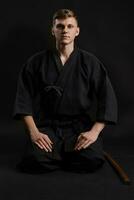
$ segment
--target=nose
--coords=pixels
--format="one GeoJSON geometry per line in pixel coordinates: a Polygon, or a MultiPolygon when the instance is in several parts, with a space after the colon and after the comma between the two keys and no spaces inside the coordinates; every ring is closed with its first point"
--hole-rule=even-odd
{"type": "Polygon", "coordinates": [[[64,26],[63,31],[64,32],[66,33],[68,30],[67,26],[64,26]]]}

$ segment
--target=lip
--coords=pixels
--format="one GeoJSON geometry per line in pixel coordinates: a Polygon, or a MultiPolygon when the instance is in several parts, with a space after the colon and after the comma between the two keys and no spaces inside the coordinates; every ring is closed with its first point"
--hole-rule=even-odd
{"type": "Polygon", "coordinates": [[[62,36],[62,38],[71,38],[68,36],[62,36]]]}

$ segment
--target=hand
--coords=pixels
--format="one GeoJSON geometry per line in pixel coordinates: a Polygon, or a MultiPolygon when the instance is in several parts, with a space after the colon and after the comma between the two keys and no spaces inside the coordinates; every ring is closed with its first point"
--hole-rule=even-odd
{"type": "Polygon", "coordinates": [[[50,139],[47,134],[42,133],[38,131],[39,132],[34,133],[30,133],[31,138],[32,142],[33,142],[38,145],[41,149],[44,149],[47,153],[48,151],[52,152],[52,144],[53,144],[51,140],[50,139]]]}
{"type": "Polygon", "coordinates": [[[90,131],[86,131],[88,132],[84,132],[80,134],[78,138],[75,146],[75,150],[79,150],[83,148],[84,149],[97,140],[98,136],[98,133],[97,133],[90,131]]]}

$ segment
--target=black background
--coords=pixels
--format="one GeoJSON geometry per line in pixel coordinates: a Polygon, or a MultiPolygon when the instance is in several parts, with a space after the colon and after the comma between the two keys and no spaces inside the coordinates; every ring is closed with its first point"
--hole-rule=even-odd
{"type": "Polygon", "coordinates": [[[81,29],[77,44],[82,48],[93,53],[103,62],[106,67],[116,95],[118,103],[118,124],[115,126],[110,125],[104,129],[104,142],[105,148],[111,151],[114,155],[118,154],[119,156],[125,153],[131,155],[134,151],[133,143],[134,137],[134,132],[133,128],[134,120],[134,71],[134,20],[133,7],[130,1],[98,1],[66,0],[62,1],[46,0],[41,1],[29,0],[18,1],[16,0],[4,0],[0,2],[0,70],[0,129],[0,151],[9,156],[9,154],[19,152],[19,151],[23,152],[25,140],[23,129],[21,129],[21,123],[12,120],[13,105],[15,96],[17,79],[19,71],[22,65],[31,55],[52,45],[54,45],[54,41],[51,35],[51,23],[53,13],[60,8],[68,8],[73,10],[78,14],[80,29],[81,29]]]}
{"type": "Polygon", "coordinates": [[[54,45],[54,41],[51,35],[51,21],[53,13],[60,8],[68,8],[72,9],[77,13],[81,30],[77,43],[82,48],[95,54],[104,64],[108,71],[113,87],[115,91],[118,103],[118,124],[114,127],[110,127],[108,137],[113,137],[116,139],[132,142],[133,132],[134,95],[133,89],[134,81],[134,65],[133,58],[134,46],[133,9],[131,4],[118,1],[104,1],[71,1],[71,3],[59,1],[51,1],[2,1],[0,8],[0,25],[1,29],[0,34],[0,87],[1,94],[0,103],[0,119],[3,121],[11,120],[12,116],[13,103],[15,98],[16,84],[19,71],[22,65],[31,55],[52,45],[54,45]]]}

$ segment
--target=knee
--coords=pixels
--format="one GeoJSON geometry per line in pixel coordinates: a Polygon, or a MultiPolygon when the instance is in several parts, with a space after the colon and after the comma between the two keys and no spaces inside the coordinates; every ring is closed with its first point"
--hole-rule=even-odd
{"type": "Polygon", "coordinates": [[[87,160],[86,161],[79,164],[78,169],[79,171],[85,173],[83,172],[87,173],[90,172],[94,172],[101,168],[103,166],[104,162],[104,160],[100,159],[99,159],[95,158],[97,159],[87,160]]]}
{"type": "Polygon", "coordinates": [[[81,173],[95,172],[98,169],[102,167],[105,161],[105,160],[97,158],[94,158],[90,159],[86,158],[83,156],[79,156],[79,159],[78,157],[74,157],[74,159],[70,160],[69,159],[65,166],[66,171],[67,170],[76,172],[81,173]]]}
{"type": "Polygon", "coordinates": [[[96,158],[94,159],[93,159],[88,162],[87,163],[88,168],[89,166],[89,171],[95,171],[103,166],[103,165],[105,161],[101,159],[97,158],[96,158]]]}
{"type": "Polygon", "coordinates": [[[27,158],[21,159],[23,160],[16,165],[16,169],[21,172],[33,174],[47,173],[55,170],[59,167],[51,164],[48,164],[44,162],[44,164],[40,162],[36,162],[38,161],[33,157],[29,157],[27,158]]]}
{"type": "Polygon", "coordinates": [[[27,160],[29,159],[23,159],[22,161],[16,164],[16,169],[20,172],[28,173],[32,173],[33,174],[42,172],[42,170],[40,166],[37,162],[34,162],[36,161],[31,159],[27,160]]]}

